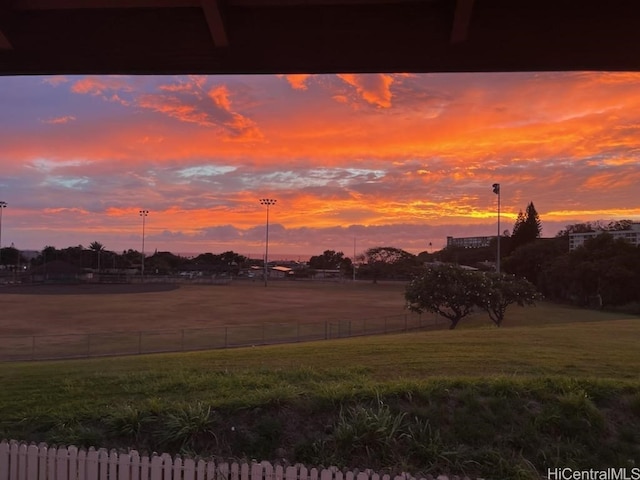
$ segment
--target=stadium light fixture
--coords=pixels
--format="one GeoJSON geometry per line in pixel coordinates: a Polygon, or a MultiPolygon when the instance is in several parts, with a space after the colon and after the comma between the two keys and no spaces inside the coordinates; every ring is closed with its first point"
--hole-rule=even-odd
{"type": "Polygon", "coordinates": [[[275,205],[277,201],[276,199],[262,198],[259,203],[266,206],[266,236],[265,247],[264,270],[264,284],[266,288],[268,279],[268,253],[269,231],[269,212],[270,206],[275,205]]]}

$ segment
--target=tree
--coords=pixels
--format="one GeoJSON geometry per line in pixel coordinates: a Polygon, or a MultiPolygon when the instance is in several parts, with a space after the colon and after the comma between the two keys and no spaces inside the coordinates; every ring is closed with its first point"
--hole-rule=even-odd
{"type": "Polygon", "coordinates": [[[513,232],[511,236],[511,248],[514,250],[521,246],[533,241],[540,237],[542,229],[540,219],[532,201],[529,203],[524,214],[520,211],[513,229],[513,232]]]}
{"type": "Polygon", "coordinates": [[[135,267],[140,265],[141,261],[141,253],[136,250],[132,249],[123,250],[121,257],[122,261],[122,268],[130,268],[135,267]]]}
{"type": "Polygon", "coordinates": [[[503,321],[507,308],[512,304],[518,304],[519,306],[532,305],[539,296],[534,286],[526,279],[517,277],[513,275],[507,275],[495,272],[492,272],[484,274],[477,298],[478,305],[487,312],[490,318],[496,326],[500,327],[503,321]]]}
{"type": "Polygon", "coordinates": [[[104,245],[97,241],[93,241],[89,246],[89,249],[97,253],[97,269],[99,272],[100,268],[100,255],[105,249],[104,245]]]}
{"type": "Polygon", "coordinates": [[[569,253],[566,272],[565,272],[570,298],[580,304],[589,305],[596,296],[599,300],[597,305],[622,305],[627,303],[640,301],[640,248],[634,246],[622,239],[615,239],[609,233],[603,233],[586,240],[583,246],[577,248],[569,253]]]}
{"type": "Polygon", "coordinates": [[[580,223],[568,225],[563,229],[558,232],[556,236],[561,237],[570,236],[568,235],[576,233],[580,233],[595,232],[595,227],[589,222],[584,223],[580,223]]]}
{"type": "Polygon", "coordinates": [[[145,271],[162,274],[169,274],[181,268],[184,263],[185,263],[186,259],[180,256],[175,255],[170,252],[161,252],[155,251],[153,255],[145,259],[145,271]]]}
{"type": "Polygon", "coordinates": [[[58,255],[58,250],[53,246],[45,246],[38,257],[32,260],[32,265],[42,265],[57,259],[58,255]]]}
{"type": "Polygon", "coordinates": [[[632,229],[633,221],[631,220],[613,220],[615,221],[610,221],[607,225],[605,229],[608,231],[624,231],[632,229]]]}
{"type": "Polygon", "coordinates": [[[363,260],[367,263],[361,267],[359,271],[361,275],[371,277],[375,284],[379,278],[408,278],[417,272],[422,267],[416,256],[401,249],[393,247],[375,247],[367,250],[364,254],[363,260]]]}
{"type": "Polygon", "coordinates": [[[550,239],[539,239],[521,246],[507,257],[503,263],[503,269],[507,272],[526,279],[533,284],[540,290],[542,290],[542,284],[546,266],[552,262],[558,257],[567,255],[569,248],[568,239],[564,237],[558,237],[550,239]]]}
{"type": "Polygon", "coordinates": [[[235,274],[237,275],[244,264],[248,261],[247,257],[231,251],[225,251],[224,253],[218,254],[207,253],[201,254],[191,260],[188,268],[211,272],[218,274],[222,273],[235,274]]]}
{"type": "Polygon", "coordinates": [[[314,269],[335,269],[339,268],[344,259],[344,254],[342,251],[338,252],[331,250],[326,250],[320,255],[310,257],[309,262],[309,266],[314,269]]]}
{"type": "Polygon", "coordinates": [[[473,307],[478,303],[483,274],[479,272],[465,269],[456,265],[432,265],[424,273],[414,279],[407,285],[404,296],[407,303],[407,308],[415,312],[421,313],[427,311],[441,315],[450,321],[450,329],[455,329],[460,320],[473,312],[473,307]]]}
{"type": "Polygon", "coordinates": [[[0,256],[1,260],[1,264],[5,266],[10,266],[13,268],[17,267],[17,265],[26,263],[26,259],[22,256],[21,252],[17,249],[13,246],[1,248],[1,254],[0,256]]]}
{"type": "Polygon", "coordinates": [[[352,260],[344,255],[342,251],[337,252],[333,250],[326,250],[320,255],[310,257],[308,264],[311,269],[320,270],[331,270],[340,269],[344,275],[348,275],[352,273],[353,269],[352,260]]]}
{"type": "Polygon", "coordinates": [[[632,220],[625,219],[621,220],[612,220],[605,224],[604,222],[600,221],[580,223],[568,225],[564,229],[560,230],[556,236],[561,237],[576,233],[584,233],[600,231],[619,231],[630,230],[633,224],[632,220]]]}

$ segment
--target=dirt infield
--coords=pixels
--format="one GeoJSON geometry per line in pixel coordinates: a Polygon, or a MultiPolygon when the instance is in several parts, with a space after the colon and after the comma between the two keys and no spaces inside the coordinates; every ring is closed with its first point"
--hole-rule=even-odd
{"type": "Polygon", "coordinates": [[[406,313],[402,295],[404,285],[398,284],[284,282],[272,282],[266,289],[260,282],[236,282],[230,285],[125,284],[12,286],[0,288],[0,335],[41,335],[172,329],[205,328],[228,325],[330,321],[372,318],[406,313]]]}
{"type": "Polygon", "coordinates": [[[326,339],[400,331],[434,325],[433,319],[408,315],[403,302],[403,284],[283,282],[272,282],[267,289],[259,282],[236,282],[226,285],[174,285],[170,284],[17,286],[0,289],[0,360],[29,360],[147,353],[165,351],[193,350],[326,339]]]}

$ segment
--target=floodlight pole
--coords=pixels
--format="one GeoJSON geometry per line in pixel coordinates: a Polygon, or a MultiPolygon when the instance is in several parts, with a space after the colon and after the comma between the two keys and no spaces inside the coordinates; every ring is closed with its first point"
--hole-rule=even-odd
{"type": "Polygon", "coordinates": [[[260,199],[260,204],[266,206],[266,238],[265,247],[264,270],[264,286],[267,287],[268,283],[268,252],[269,230],[269,207],[276,204],[277,200],[268,198],[260,199]]]}
{"type": "Polygon", "coordinates": [[[142,241],[141,264],[141,283],[145,283],[144,282],[145,253],[144,255],[145,248],[145,220],[149,213],[149,210],[139,210],[139,214],[142,218],[142,241]]]}
{"type": "Polygon", "coordinates": [[[493,183],[493,191],[498,197],[497,219],[498,217],[497,226],[497,248],[496,269],[497,273],[501,273],[500,244],[500,212],[501,200],[500,193],[501,195],[500,188],[500,183],[493,183]]]}
{"type": "Polygon", "coordinates": [[[4,201],[0,201],[0,266],[1,264],[1,257],[2,243],[1,239],[2,229],[2,214],[3,210],[7,207],[7,203],[4,201]]]}
{"type": "Polygon", "coordinates": [[[356,238],[354,235],[354,239],[353,258],[352,264],[353,276],[353,282],[357,281],[356,280],[356,238]]]}

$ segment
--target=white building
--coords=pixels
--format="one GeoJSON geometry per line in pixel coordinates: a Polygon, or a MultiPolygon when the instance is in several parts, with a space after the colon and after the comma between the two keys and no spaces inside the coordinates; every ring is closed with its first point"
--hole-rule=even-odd
{"type": "Polygon", "coordinates": [[[640,245],[640,223],[632,223],[630,230],[609,231],[605,230],[600,230],[592,232],[576,233],[569,234],[569,249],[573,250],[583,245],[588,238],[592,238],[603,233],[608,233],[616,239],[621,238],[633,245],[637,246],[640,245]]]}
{"type": "Polygon", "coordinates": [[[486,247],[490,246],[491,241],[497,237],[495,236],[486,236],[464,237],[455,237],[447,236],[447,247],[477,248],[486,247]]]}

